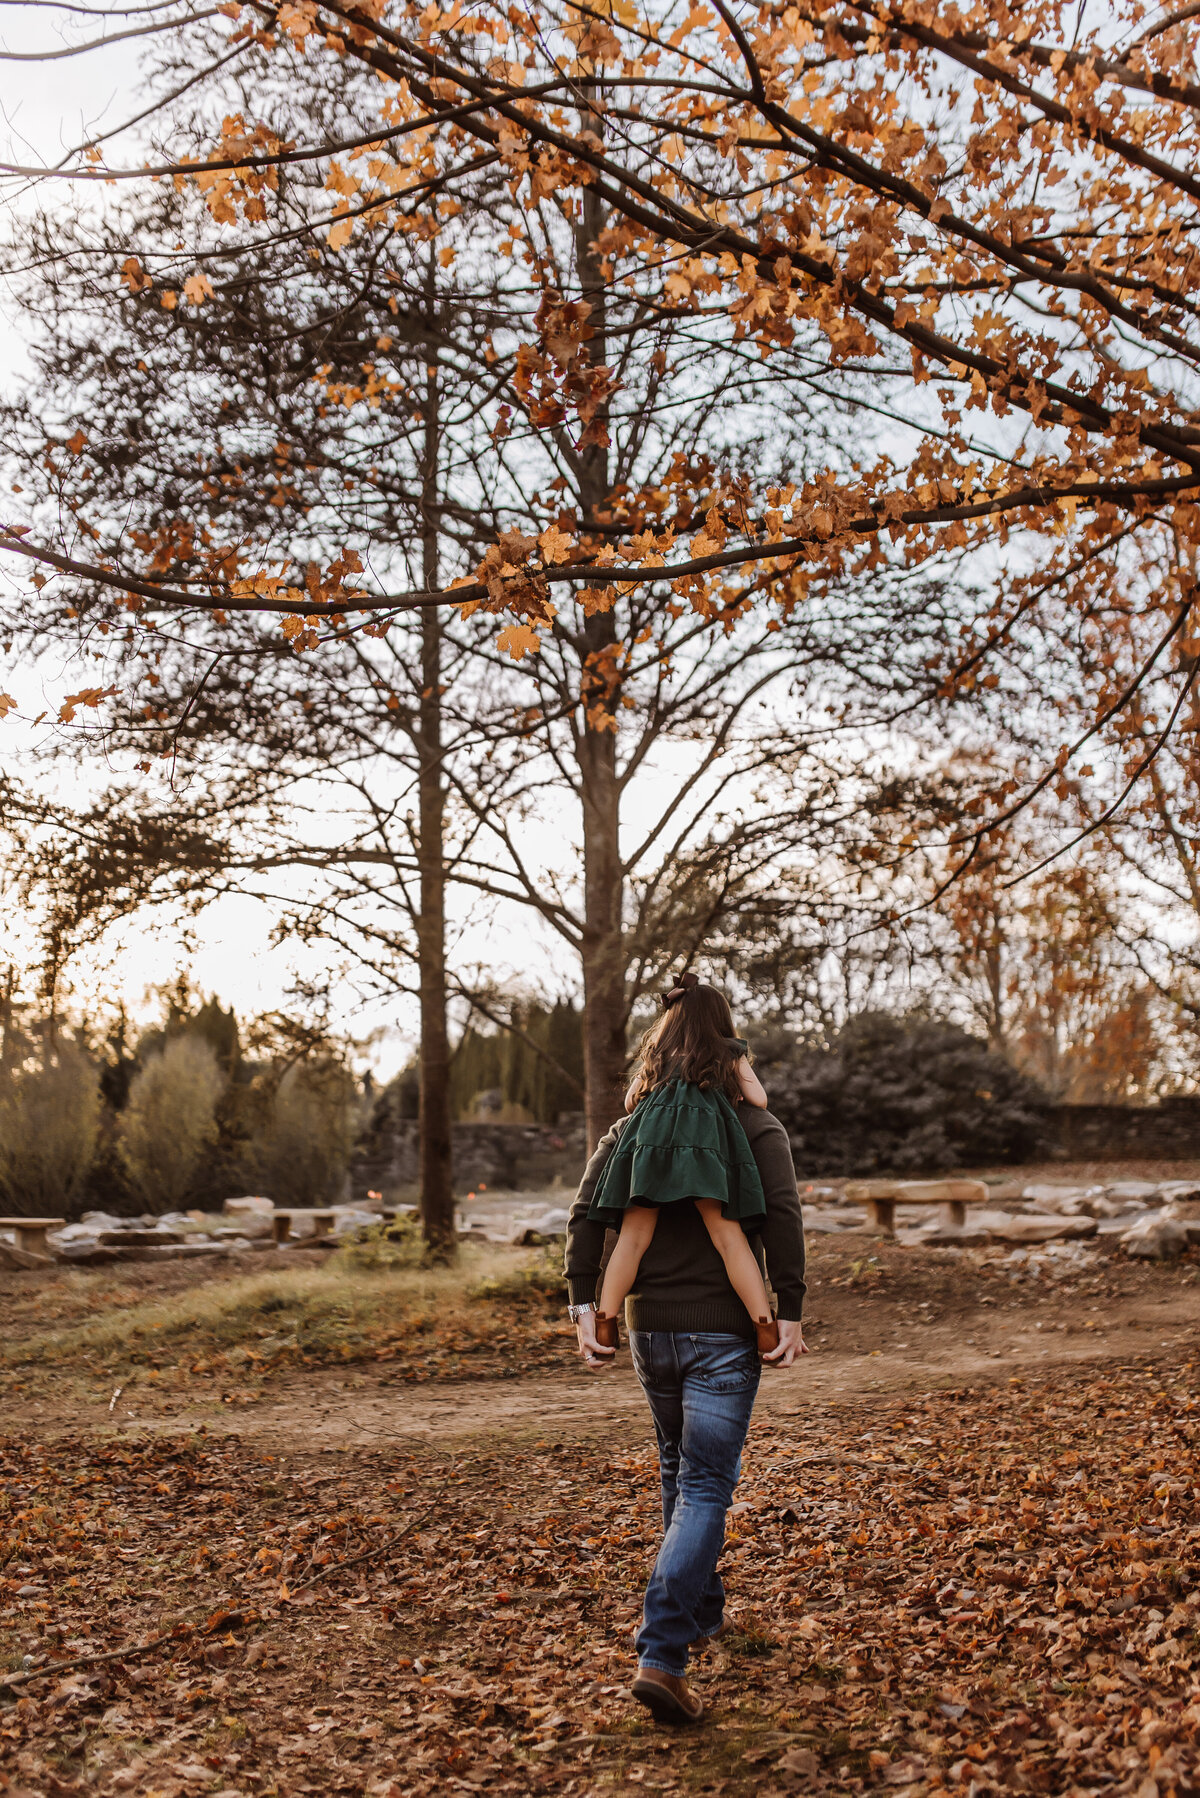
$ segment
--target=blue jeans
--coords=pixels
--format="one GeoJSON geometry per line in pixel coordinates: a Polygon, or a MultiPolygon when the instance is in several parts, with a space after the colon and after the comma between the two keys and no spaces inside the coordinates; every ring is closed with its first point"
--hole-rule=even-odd
{"type": "Polygon", "coordinates": [[[715,1568],[724,1542],[726,1513],[739,1477],[742,1451],[762,1370],[754,1341],[728,1334],[630,1331],[632,1359],[652,1412],[658,1443],[665,1534],[645,1596],[642,1626],[635,1639],[640,1664],[680,1676],[686,1671],[690,1643],[716,1631],[722,1620],[725,1590],[715,1568]]]}

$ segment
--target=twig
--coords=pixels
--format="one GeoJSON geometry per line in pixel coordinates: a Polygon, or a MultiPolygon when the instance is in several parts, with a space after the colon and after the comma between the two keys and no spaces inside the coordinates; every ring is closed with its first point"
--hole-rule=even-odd
{"type": "Polygon", "coordinates": [[[398,1532],[383,1543],[372,1547],[348,1559],[330,1563],[303,1584],[289,1589],[289,1595],[301,1592],[336,1572],[356,1565],[376,1555],[381,1554],[402,1540],[430,1515],[435,1507],[431,1505],[412,1519],[398,1532]]]}
{"type": "Polygon", "coordinates": [[[72,1660],[56,1662],[0,1680],[0,1687],[16,1688],[34,1679],[67,1672],[83,1667],[132,1658],[149,1652],[169,1642],[180,1643],[198,1635],[202,1636],[218,1630],[243,1627],[258,1615],[254,1612],[233,1611],[219,1613],[206,1626],[178,1625],[146,1642],[96,1654],[78,1657],[72,1660]]]}

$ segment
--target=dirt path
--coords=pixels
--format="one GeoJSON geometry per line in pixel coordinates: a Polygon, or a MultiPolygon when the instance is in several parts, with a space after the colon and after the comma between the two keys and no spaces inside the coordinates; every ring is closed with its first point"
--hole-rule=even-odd
{"type": "MultiPolygon", "coordinates": [[[[645,1430],[644,1402],[624,1349],[615,1371],[594,1376],[566,1357],[561,1371],[523,1378],[412,1385],[381,1373],[315,1369],[290,1374],[252,1402],[247,1395],[194,1399],[129,1387],[112,1406],[50,1395],[5,1405],[4,1429],[47,1436],[64,1433],[156,1432],[203,1428],[241,1435],[266,1450],[332,1452],[398,1442],[444,1444],[486,1438],[492,1447],[544,1438],[587,1438],[613,1430],[621,1441],[637,1442],[645,1430]]],[[[762,1422],[804,1417],[825,1405],[904,1392],[933,1393],[943,1388],[1042,1374],[1066,1365],[1174,1354],[1200,1349],[1200,1291],[1194,1287],[1099,1302],[1049,1294],[1009,1301],[1010,1309],[982,1310],[926,1323],[918,1310],[899,1319],[866,1300],[860,1320],[841,1312],[832,1339],[818,1314],[807,1329],[813,1352],[792,1370],[764,1375],[756,1415],[762,1422]]]]}

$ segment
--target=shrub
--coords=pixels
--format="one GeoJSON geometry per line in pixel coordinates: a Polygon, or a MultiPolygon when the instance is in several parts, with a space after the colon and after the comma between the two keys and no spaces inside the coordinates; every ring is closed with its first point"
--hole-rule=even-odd
{"type": "Polygon", "coordinates": [[[69,1210],[91,1166],[95,1153],[101,1106],[98,1072],[78,1046],[67,1042],[45,1055],[41,1065],[5,1070],[0,1077],[0,1197],[5,1210],[14,1215],[60,1215],[69,1210]]]}
{"type": "Polygon", "coordinates": [[[397,1218],[388,1223],[383,1223],[357,1232],[339,1247],[333,1259],[338,1266],[369,1272],[383,1272],[399,1268],[414,1268],[424,1264],[426,1245],[418,1222],[406,1218],[397,1218]]]}
{"type": "Polygon", "coordinates": [[[1044,1097],[1039,1088],[981,1041],[955,1026],[925,1018],[865,1014],[850,1021],[826,1048],[798,1052],[786,1062],[762,1063],[759,1068],[773,1110],[787,1128],[801,1175],[924,1175],[962,1166],[1021,1161],[1037,1151],[1044,1097]]]}
{"type": "Polygon", "coordinates": [[[131,1083],[128,1103],[119,1123],[119,1152],[132,1186],[150,1211],[179,1208],[192,1192],[205,1153],[216,1139],[215,1109],[226,1084],[211,1046],[196,1036],[181,1036],[167,1042],[162,1051],[152,1055],[131,1083]]]}
{"type": "Polygon", "coordinates": [[[326,1204],[341,1196],[358,1119],[354,1082],[346,1069],[332,1060],[298,1062],[284,1074],[274,1095],[268,1118],[254,1148],[255,1176],[262,1190],[279,1205],[306,1206],[326,1204]]]}

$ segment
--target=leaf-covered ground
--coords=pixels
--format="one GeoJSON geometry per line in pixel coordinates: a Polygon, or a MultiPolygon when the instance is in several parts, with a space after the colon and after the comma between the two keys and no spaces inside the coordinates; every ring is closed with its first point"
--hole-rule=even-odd
{"type": "Polygon", "coordinates": [[[61,1798],[87,1794],[359,1794],[691,1792],[774,1795],[813,1791],[1112,1793],[1183,1798],[1200,1789],[1200,1372],[1195,1359],[1080,1367],[1027,1385],[1016,1382],[814,1411],[785,1427],[774,1418],[753,1429],[724,1565],[739,1630],[697,1668],[709,1721],[687,1734],[663,1733],[627,1700],[632,1631],[657,1535],[655,1463],[640,1431],[624,1426],[609,1441],[535,1439],[453,1453],[266,1456],[248,1441],[207,1436],[7,1442],[0,1461],[0,1662],[12,1683],[0,1690],[0,1792],[61,1798]]]}

